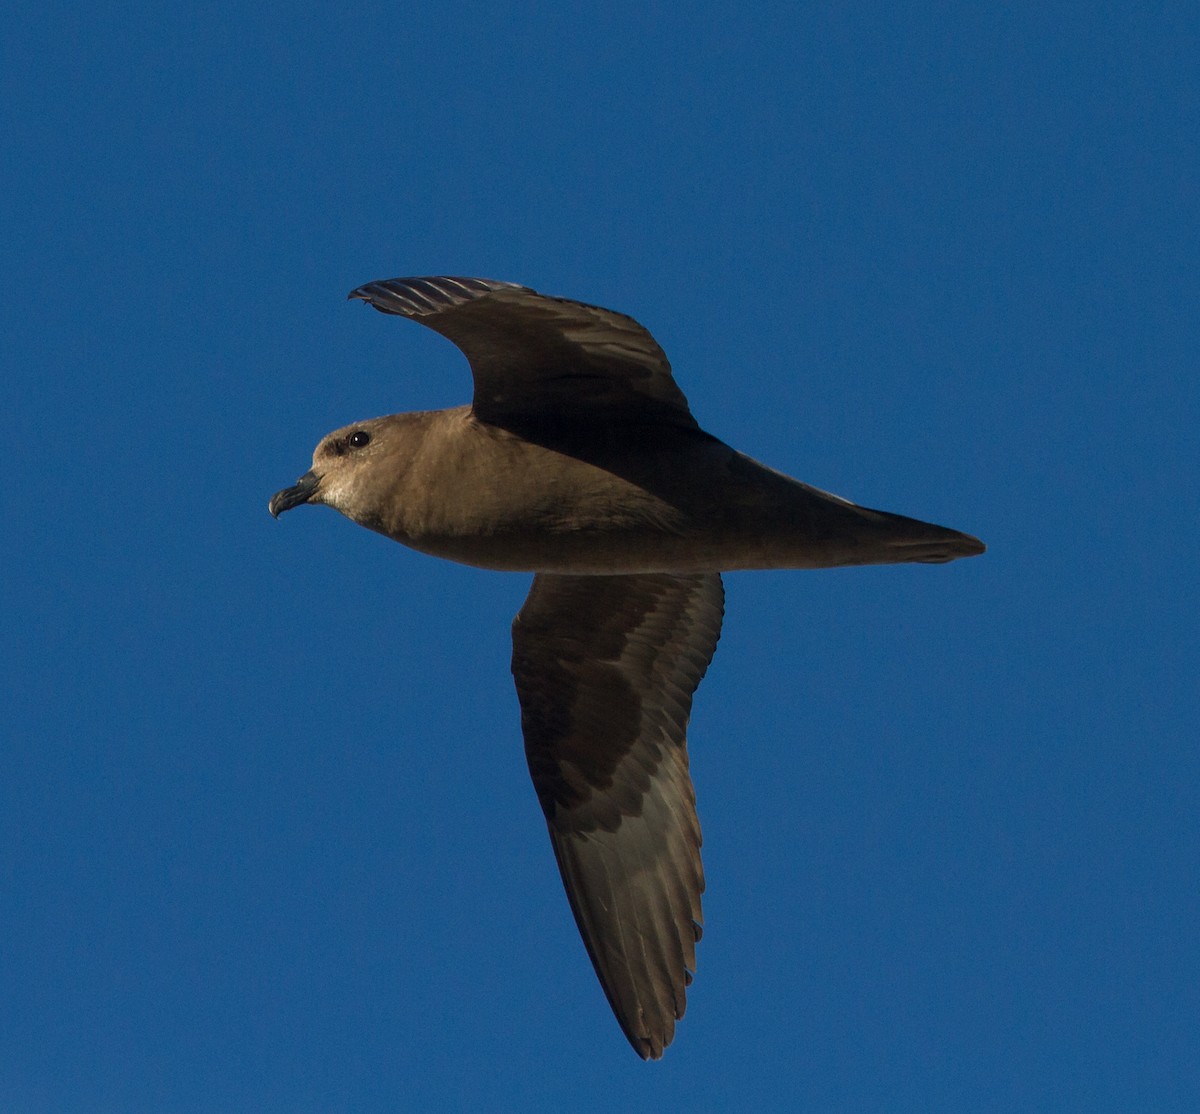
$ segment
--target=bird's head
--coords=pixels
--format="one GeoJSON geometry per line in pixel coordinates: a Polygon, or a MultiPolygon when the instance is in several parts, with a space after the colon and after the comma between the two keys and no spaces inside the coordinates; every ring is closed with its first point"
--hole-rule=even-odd
{"type": "Polygon", "coordinates": [[[274,494],[269,503],[269,511],[275,517],[301,504],[323,504],[333,507],[354,520],[362,520],[372,498],[368,477],[377,471],[377,466],[390,452],[399,433],[392,418],[376,418],[344,427],[325,436],[314,450],[312,468],[290,486],[274,494]]]}

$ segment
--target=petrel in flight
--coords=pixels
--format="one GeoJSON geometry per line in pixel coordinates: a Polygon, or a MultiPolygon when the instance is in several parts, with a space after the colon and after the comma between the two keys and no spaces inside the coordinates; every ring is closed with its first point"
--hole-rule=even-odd
{"type": "Polygon", "coordinates": [[[474,383],[472,404],[445,410],[396,414],[347,425],[320,440],[309,471],[269,500],[273,516],[305,503],[329,505],[356,522],[422,552],[480,567],[534,573],[530,594],[514,621],[512,669],[519,698],[526,756],[572,911],[602,987],[627,1039],[642,1058],[660,1058],[682,1016],[701,932],[701,836],[685,746],[692,697],[714,653],[723,617],[722,571],[947,561],[985,551],[972,535],[861,506],[789,478],[747,457],[700,429],[654,337],[630,317],[502,281],[434,276],[374,281],[351,292],[380,311],[417,320],[453,342],[470,362],[474,383]]]}

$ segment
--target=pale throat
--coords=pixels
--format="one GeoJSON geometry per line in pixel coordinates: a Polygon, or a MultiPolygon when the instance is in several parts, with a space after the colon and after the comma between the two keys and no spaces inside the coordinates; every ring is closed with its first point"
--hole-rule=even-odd
{"type": "Polygon", "coordinates": [[[364,470],[357,469],[349,474],[336,474],[323,476],[319,491],[319,501],[337,510],[350,518],[356,518],[364,510],[364,470]]]}

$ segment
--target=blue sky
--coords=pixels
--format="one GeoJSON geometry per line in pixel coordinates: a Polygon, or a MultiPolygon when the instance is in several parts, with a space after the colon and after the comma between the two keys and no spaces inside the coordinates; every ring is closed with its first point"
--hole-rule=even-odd
{"type": "Polygon", "coordinates": [[[54,4],[0,16],[3,258],[3,648],[5,741],[0,756],[0,1107],[13,1112],[765,1109],[828,1111],[1196,1110],[1200,1104],[1197,632],[1200,24],[1194,5],[652,5],[244,5],[54,4]],[[349,288],[376,278],[421,273],[480,274],[623,310],[655,332],[702,425],[758,459],[851,499],[977,533],[990,552],[949,566],[730,575],[724,638],[696,702],[689,744],[705,834],[706,930],[687,1016],[662,1063],[638,1062],[612,1020],[571,921],[522,755],[508,633],[528,579],[439,564],[316,509],[271,522],[266,498],[303,471],[321,434],[361,417],[466,402],[471,384],[463,358],[434,333],[343,301],[349,288]]]}

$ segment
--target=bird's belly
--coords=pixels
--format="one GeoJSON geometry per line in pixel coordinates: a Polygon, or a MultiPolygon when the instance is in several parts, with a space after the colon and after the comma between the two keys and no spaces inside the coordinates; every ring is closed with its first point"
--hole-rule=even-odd
{"type": "Polygon", "coordinates": [[[551,496],[522,501],[490,500],[487,518],[460,520],[450,515],[433,517],[394,539],[420,552],[474,566],[505,571],[548,572],[596,575],[659,571],[715,571],[714,557],[697,552],[695,533],[686,514],[642,490],[624,493],[615,501],[610,490],[603,492],[556,492],[551,496]]]}
{"type": "Polygon", "coordinates": [[[405,541],[410,547],[434,556],[478,567],[502,571],[539,572],[584,575],[617,575],[657,572],[677,573],[718,571],[731,566],[717,547],[698,546],[693,542],[673,542],[671,538],[607,529],[599,532],[579,531],[540,534],[524,530],[514,535],[503,533],[486,536],[419,537],[405,541]]]}

